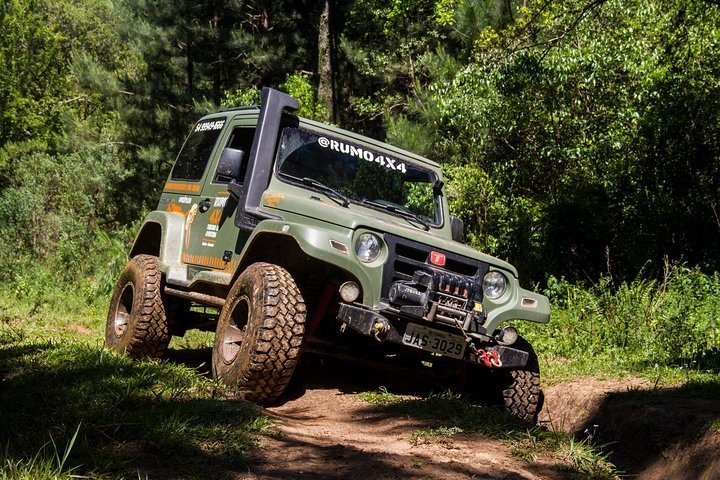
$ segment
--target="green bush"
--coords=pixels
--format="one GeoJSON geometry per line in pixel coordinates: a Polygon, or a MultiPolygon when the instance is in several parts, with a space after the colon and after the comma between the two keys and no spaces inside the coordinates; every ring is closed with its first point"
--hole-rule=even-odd
{"type": "Polygon", "coordinates": [[[605,276],[592,286],[586,287],[553,278],[548,282],[548,294],[553,305],[552,318],[548,325],[531,326],[522,330],[542,356],[572,359],[600,358],[614,366],[622,364],[640,369],[652,365],[671,366],[712,367],[717,365],[720,348],[720,273],[704,274],[697,268],[691,269],[681,265],[668,265],[662,280],[649,280],[640,276],[631,282],[614,287],[611,277],[605,276]]]}
{"type": "Polygon", "coordinates": [[[113,220],[123,217],[118,211],[122,206],[121,194],[118,190],[120,183],[127,175],[121,158],[114,146],[79,144],[76,150],[52,154],[42,145],[35,142],[27,142],[20,144],[8,144],[0,153],[7,172],[12,172],[7,185],[0,193],[0,278],[18,299],[31,299],[35,303],[62,303],[71,299],[91,300],[98,295],[109,292],[116,276],[126,259],[127,246],[136,227],[116,224],[113,220]]]}

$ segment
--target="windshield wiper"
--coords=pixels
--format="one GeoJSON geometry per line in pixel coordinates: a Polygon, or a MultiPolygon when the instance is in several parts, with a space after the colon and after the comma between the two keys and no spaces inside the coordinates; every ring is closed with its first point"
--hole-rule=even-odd
{"type": "Polygon", "coordinates": [[[422,225],[427,232],[430,228],[429,223],[413,212],[403,207],[363,199],[362,203],[386,210],[394,213],[399,214],[407,218],[411,218],[422,225]]]}
{"type": "MultiPolygon", "coordinates": [[[[348,197],[339,191],[315,179],[309,177],[305,177],[299,180],[305,185],[311,186],[320,190],[327,194],[329,193],[334,195],[342,201],[342,207],[348,207],[350,200],[348,197]]],[[[329,194],[328,197],[332,198],[329,194]]]]}

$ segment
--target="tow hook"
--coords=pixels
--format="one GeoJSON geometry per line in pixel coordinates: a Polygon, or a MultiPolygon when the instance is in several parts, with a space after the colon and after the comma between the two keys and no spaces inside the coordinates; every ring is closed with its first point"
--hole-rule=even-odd
{"type": "Polygon", "coordinates": [[[377,317],[374,321],[372,331],[373,338],[379,342],[385,341],[387,334],[390,330],[390,325],[387,320],[381,317],[377,317]]]}
{"type": "Polygon", "coordinates": [[[478,362],[482,362],[485,366],[489,368],[493,368],[502,367],[502,362],[497,352],[491,351],[487,351],[483,349],[476,349],[476,353],[478,362]]]}

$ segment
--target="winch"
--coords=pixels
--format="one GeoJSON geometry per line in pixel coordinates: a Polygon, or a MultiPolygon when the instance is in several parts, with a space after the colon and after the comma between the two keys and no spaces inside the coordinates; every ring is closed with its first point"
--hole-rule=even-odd
{"type": "Polygon", "coordinates": [[[427,267],[424,269],[415,271],[411,280],[407,281],[397,281],[391,284],[388,294],[388,299],[391,305],[401,313],[431,322],[437,322],[461,328],[467,332],[484,333],[482,326],[485,320],[485,311],[479,297],[480,293],[474,281],[470,278],[427,267]]]}

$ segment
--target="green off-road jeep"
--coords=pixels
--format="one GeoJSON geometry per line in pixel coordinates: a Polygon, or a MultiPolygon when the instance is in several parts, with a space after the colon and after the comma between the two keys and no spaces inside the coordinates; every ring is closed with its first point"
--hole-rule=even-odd
{"type": "Polygon", "coordinates": [[[512,415],[534,422],[541,407],[538,363],[533,350],[507,322],[518,319],[544,323],[550,319],[548,298],[520,288],[514,266],[460,244],[463,223],[449,215],[441,171],[437,163],[383,143],[287,113],[298,109],[298,100],[273,89],[263,89],[261,106],[233,108],[203,117],[192,129],[170,174],[157,208],[146,217],[111,299],[105,335],[107,346],[136,358],[163,356],[172,336],[193,328],[216,330],[211,367],[215,377],[246,392],[246,398],[262,403],[275,402],[285,391],[303,351],[339,358],[350,358],[404,372],[412,371],[498,399],[512,415]]]}

